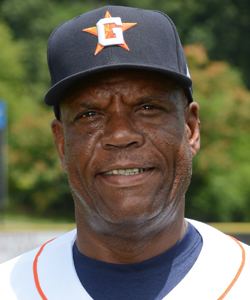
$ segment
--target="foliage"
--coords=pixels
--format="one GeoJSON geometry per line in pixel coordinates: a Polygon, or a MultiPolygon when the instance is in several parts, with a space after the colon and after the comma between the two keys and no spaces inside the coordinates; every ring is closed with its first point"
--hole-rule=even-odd
{"type": "MultiPolygon", "coordinates": [[[[250,26],[250,2],[246,0],[205,0],[201,1],[197,0],[139,0],[109,0],[108,4],[137,6],[139,7],[164,11],[170,15],[178,26],[179,33],[184,44],[202,43],[208,51],[209,55],[212,59],[220,59],[226,60],[238,67],[241,71],[246,84],[250,87],[250,62],[249,58],[250,44],[250,40],[247,38],[250,26]]],[[[52,29],[62,22],[85,11],[107,4],[107,1],[101,0],[92,1],[88,0],[61,1],[55,0],[28,0],[24,1],[14,0],[1,0],[0,3],[1,18],[10,26],[16,38],[25,40],[25,45],[27,49],[26,63],[29,70],[30,79],[37,81],[47,79],[45,64],[44,46],[47,38],[52,29]]]]}
{"type": "MultiPolygon", "coordinates": [[[[182,39],[187,46],[186,50],[194,83],[194,94],[201,106],[202,134],[202,148],[194,163],[193,179],[187,199],[187,216],[210,221],[245,221],[250,219],[250,187],[249,182],[250,174],[248,149],[250,141],[248,136],[249,124],[250,95],[244,86],[242,79],[250,69],[248,56],[249,42],[247,38],[240,40],[242,36],[247,36],[248,19],[246,15],[250,4],[243,0],[237,2],[232,0],[213,1],[181,0],[164,1],[144,0],[137,2],[131,0],[109,1],[109,3],[137,6],[148,8],[162,9],[170,14],[178,26],[182,39]],[[226,62],[213,60],[223,57],[241,67],[243,76],[226,62]]],[[[0,67],[0,98],[7,100],[9,109],[9,190],[10,206],[12,210],[29,212],[42,215],[73,216],[73,206],[66,179],[60,167],[54,147],[49,126],[54,115],[41,103],[44,93],[49,85],[48,73],[46,63],[46,45],[49,34],[58,24],[84,11],[102,5],[104,1],[84,1],[77,0],[69,1],[47,0],[0,0],[0,42],[1,46],[0,67]]]]}
{"type": "MultiPolygon", "coordinates": [[[[0,60],[0,92],[1,98],[7,100],[9,115],[8,142],[9,146],[8,156],[9,164],[8,168],[9,180],[9,190],[10,204],[14,209],[44,213],[49,209],[52,213],[58,213],[58,208],[64,208],[67,214],[68,207],[72,208],[72,201],[63,201],[62,199],[69,196],[66,180],[62,180],[63,176],[59,166],[55,151],[53,149],[52,137],[49,128],[50,122],[52,118],[52,113],[50,113],[33,98],[32,89],[29,88],[29,84],[26,80],[25,66],[23,58],[25,56],[23,44],[19,42],[14,41],[12,36],[6,25],[0,23],[0,42],[2,46],[0,60]]],[[[65,212],[61,209],[61,215],[65,212]]]]}
{"type": "Polygon", "coordinates": [[[173,19],[177,25],[181,39],[184,44],[202,43],[209,52],[209,56],[213,59],[226,60],[233,64],[241,70],[246,83],[250,88],[250,62],[249,58],[250,44],[250,40],[247,38],[249,34],[250,22],[249,13],[250,15],[250,2],[247,0],[202,0],[204,1],[196,0],[143,0],[138,1],[132,0],[112,0],[111,3],[122,5],[130,5],[145,8],[165,11],[173,19]]]}
{"type": "Polygon", "coordinates": [[[250,219],[250,213],[249,209],[250,201],[250,188],[249,184],[250,172],[250,158],[247,150],[250,144],[249,136],[250,112],[250,93],[245,89],[238,72],[231,68],[227,63],[219,61],[209,61],[204,48],[200,45],[186,46],[186,53],[190,63],[192,77],[195,83],[195,97],[201,105],[201,117],[202,123],[201,127],[202,145],[200,153],[195,163],[194,173],[187,210],[191,216],[208,221],[221,220],[221,221],[232,220],[242,220],[246,221],[250,219]]]}

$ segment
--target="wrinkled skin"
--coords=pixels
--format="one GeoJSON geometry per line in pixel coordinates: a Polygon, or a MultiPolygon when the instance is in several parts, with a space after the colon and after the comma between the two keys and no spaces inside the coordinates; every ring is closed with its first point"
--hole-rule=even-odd
{"type": "Polygon", "coordinates": [[[185,232],[184,209],[185,194],[190,182],[192,166],[192,158],[199,149],[199,129],[198,106],[195,102],[188,104],[183,92],[167,79],[153,73],[129,71],[100,74],[87,83],[81,85],[65,99],[61,105],[61,121],[53,120],[52,128],[62,165],[67,174],[75,205],[78,234],[77,242],[81,252],[99,259],[116,262],[138,261],[160,253],[175,243],[185,232]],[[142,168],[144,173],[128,176],[106,173],[113,170],[142,168]],[[104,255],[108,252],[113,252],[117,255],[104,255]],[[130,255],[135,249],[139,252],[130,255]]]}

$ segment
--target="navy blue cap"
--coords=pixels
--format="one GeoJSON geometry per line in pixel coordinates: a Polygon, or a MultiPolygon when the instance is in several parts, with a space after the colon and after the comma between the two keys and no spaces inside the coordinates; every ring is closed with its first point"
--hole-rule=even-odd
{"type": "Polygon", "coordinates": [[[64,23],[54,30],[49,39],[48,48],[48,61],[51,77],[51,87],[45,97],[45,101],[48,105],[57,106],[60,102],[68,89],[78,80],[101,71],[128,69],[147,70],[157,72],[165,75],[178,83],[185,90],[189,100],[192,101],[192,84],[182,46],[175,26],[170,18],[165,14],[161,12],[128,7],[116,6],[106,6],[104,7],[90,11],[64,23]]]}

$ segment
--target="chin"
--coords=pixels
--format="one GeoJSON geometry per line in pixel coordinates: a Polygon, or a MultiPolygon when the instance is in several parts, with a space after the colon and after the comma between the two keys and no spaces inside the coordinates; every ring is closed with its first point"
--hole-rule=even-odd
{"type": "Polygon", "coordinates": [[[166,185],[164,190],[160,190],[160,195],[153,191],[151,195],[140,197],[136,196],[132,193],[124,194],[122,198],[120,193],[119,197],[120,201],[115,201],[116,197],[111,197],[112,195],[105,197],[105,199],[98,197],[98,202],[91,201],[91,198],[88,202],[78,190],[71,188],[76,208],[76,215],[77,223],[81,223],[85,228],[97,234],[124,239],[136,240],[153,236],[174,224],[182,212],[184,205],[180,205],[183,199],[169,199],[171,190],[172,189],[166,189],[166,185]],[[108,197],[109,202],[105,201],[108,197]]]}
{"type": "Polygon", "coordinates": [[[172,224],[175,224],[180,215],[183,215],[183,213],[178,211],[183,209],[177,205],[173,205],[166,208],[158,209],[158,211],[154,211],[153,213],[147,214],[146,213],[137,215],[116,216],[112,215],[99,215],[95,211],[89,219],[88,217],[88,223],[92,230],[98,234],[117,238],[118,239],[133,241],[137,241],[141,239],[147,239],[155,236],[159,233],[168,228],[172,227],[172,224]]]}

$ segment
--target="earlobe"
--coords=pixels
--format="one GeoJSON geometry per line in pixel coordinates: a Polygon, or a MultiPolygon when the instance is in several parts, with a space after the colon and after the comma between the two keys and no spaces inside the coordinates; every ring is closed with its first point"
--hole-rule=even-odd
{"type": "Polygon", "coordinates": [[[194,156],[196,155],[200,148],[200,128],[199,111],[199,107],[198,103],[194,102],[192,102],[187,109],[186,116],[186,129],[188,141],[191,148],[192,154],[194,156]]]}
{"type": "Polygon", "coordinates": [[[64,134],[62,122],[56,119],[54,120],[53,120],[51,124],[51,128],[53,133],[54,140],[57,150],[60,160],[62,167],[65,171],[65,161],[64,142],[64,134]]]}

